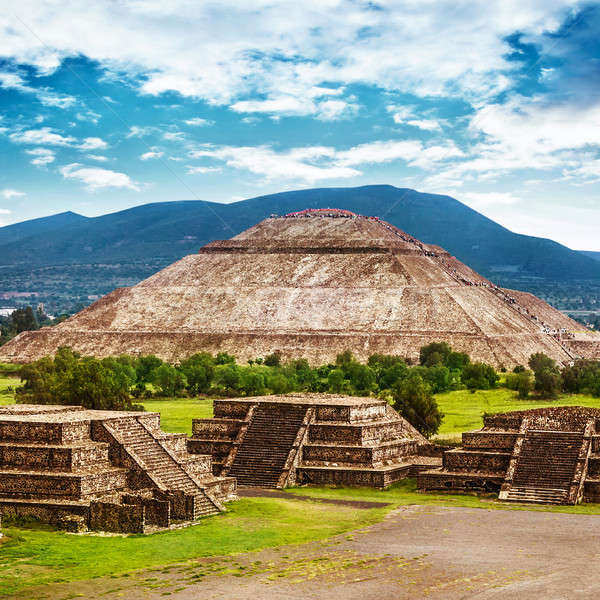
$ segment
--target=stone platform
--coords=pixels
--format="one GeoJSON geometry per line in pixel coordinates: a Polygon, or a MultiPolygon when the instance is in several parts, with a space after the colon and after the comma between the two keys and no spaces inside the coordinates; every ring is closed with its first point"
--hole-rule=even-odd
{"type": "Polygon", "coordinates": [[[501,500],[550,504],[571,504],[600,501],[600,410],[583,407],[551,407],[486,416],[481,430],[463,433],[461,448],[445,451],[442,468],[422,471],[418,476],[418,488],[422,490],[498,492],[501,500]]]}
{"type": "Polygon", "coordinates": [[[222,503],[235,496],[235,479],[215,477],[212,473],[211,457],[187,453],[185,434],[166,434],[160,430],[160,414],[151,413],[87,410],[76,406],[50,406],[17,405],[0,407],[0,513],[6,516],[30,516],[76,531],[90,529],[117,532],[141,533],[158,528],[167,528],[179,521],[189,521],[224,510],[222,503]]]}
{"type": "Polygon", "coordinates": [[[435,449],[426,439],[383,400],[319,394],[291,394],[287,395],[218,400],[214,401],[214,419],[193,419],[193,434],[187,443],[189,453],[208,454],[212,456],[213,472],[217,475],[235,476],[239,486],[283,487],[306,484],[330,484],[370,486],[384,488],[400,479],[440,464],[440,458],[435,456],[435,449]]]}

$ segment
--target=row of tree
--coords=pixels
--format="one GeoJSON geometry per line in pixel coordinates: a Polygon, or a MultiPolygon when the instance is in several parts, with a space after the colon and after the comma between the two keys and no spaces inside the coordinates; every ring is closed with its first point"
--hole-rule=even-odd
{"type": "Polygon", "coordinates": [[[63,315],[54,319],[46,315],[41,305],[35,310],[30,306],[16,309],[8,316],[0,316],[0,346],[7,342],[20,333],[27,331],[34,331],[43,326],[52,325],[56,325],[64,320],[69,316],[63,315]]]}
{"type": "MultiPolygon", "coordinates": [[[[79,404],[89,408],[121,410],[134,409],[136,399],[163,396],[171,397],[207,395],[222,396],[255,396],[293,392],[310,392],[379,397],[388,401],[424,435],[429,436],[437,432],[443,417],[433,394],[459,389],[490,389],[498,386],[501,377],[491,365],[472,361],[467,354],[453,351],[447,343],[431,343],[421,349],[418,366],[399,356],[378,354],[371,355],[366,364],[360,362],[348,351],[338,354],[335,363],[313,367],[305,360],[299,359],[283,363],[278,352],[240,365],[231,354],[197,353],[174,365],[152,355],[136,357],[126,355],[102,359],[83,357],[66,347],[60,349],[54,358],[46,357],[22,368],[20,374],[23,384],[17,391],[18,402],[32,403],[79,404]]],[[[561,391],[590,393],[600,396],[600,362],[578,361],[572,366],[561,370],[552,359],[543,354],[533,354],[529,362],[530,371],[521,366],[505,377],[505,385],[524,398],[533,392],[542,397],[553,398],[561,391]]]]}
{"type": "Polygon", "coordinates": [[[528,364],[531,370],[527,370],[523,367],[516,367],[513,373],[506,377],[506,386],[510,389],[516,390],[520,398],[527,398],[532,391],[542,398],[556,399],[560,393],[583,393],[592,395],[600,398],[600,361],[586,360],[577,360],[571,365],[560,368],[554,360],[542,353],[535,353],[530,358],[528,364]]]}

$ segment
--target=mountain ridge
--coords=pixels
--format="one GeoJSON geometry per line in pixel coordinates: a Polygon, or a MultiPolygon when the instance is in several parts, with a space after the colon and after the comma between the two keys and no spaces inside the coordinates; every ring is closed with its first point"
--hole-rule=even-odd
{"type": "Polygon", "coordinates": [[[289,191],[255,197],[228,204],[199,200],[185,200],[150,203],[95,217],[86,217],[69,212],[0,228],[0,265],[11,265],[26,263],[38,266],[67,264],[134,262],[150,258],[171,261],[196,251],[208,242],[232,237],[272,213],[283,214],[307,208],[328,207],[346,209],[361,214],[378,216],[425,242],[443,247],[462,261],[489,277],[499,274],[515,274],[552,280],[565,279],[585,279],[600,280],[600,262],[587,253],[572,250],[552,240],[515,233],[447,195],[428,194],[387,185],[374,185],[351,188],[320,188],[289,191]]]}

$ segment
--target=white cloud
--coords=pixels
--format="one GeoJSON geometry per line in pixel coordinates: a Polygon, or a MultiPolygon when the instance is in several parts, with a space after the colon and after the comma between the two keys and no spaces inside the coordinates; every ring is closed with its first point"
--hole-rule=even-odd
{"type": "Polygon", "coordinates": [[[600,105],[579,107],[576,111],[570,104],[550,103],[539,97],[527,98],[515,96],[504,104],[493,104],[480,108],[470,120],[469,129],[473,141],[467,157],[461,162],[455,164],[426,181],[436,187],[440,182],[473,178],[480,181],[494,179],[501,175],[526,169],[542,171],[559,171],[564,179],[593,180],[598,165],[596,153],[600,148],[600,105]]]}
{"type": "Polygon", "coordinates": [[[463,156],[462,151],[450,142],[440,145],[425,146],[420,140],[392,141],[377,141],[358,145],[345,150],[338,150],[332,147],[324,146],[300,147],[278,152],[267,146],[250,147],[216,146],[206,145],[190,152],[190,158],[209,158],[222,162],[229,167],[248,171],[265,177],[267,181],[281,179],[301,180],[311,183],[323,180],[351,178],[363,174],[357,167],[369,164],[382,164],[400,160],[410,166],[429,169],[444,161],[463,156]]]}
{"type": "Polygon", "coordinates": [[[143,160],[156,159],[161,158],[164,154],[164,152],[160,151],[148,151],[140,156],[140,159],[143,160]]]}
{"type": "Polygon", "coordinates": [[[85,55],[107,70],[107,76],[127,77],[145,93],[156,94],[171,91],[217,104],[231,105],[241,112],[264,112],[271,114],[328,114],[315,100],[320,95],[339,95],[342,100],[348,85],[363,85],[424,96],[450,95],[479,102],[507,88],[511,81],[506,75],[521,65],[507,59],[509,47],[505,37],[519,30],[534,44],[547,31],[553,31],[577,4],[571,0],[506,0],[492,3],[445,0],[418,2],[411,0],[386,1],[376,4],[346,0],[307,0],[301,3],[237,0],[195,3],[183,0],[118,3],[85,3],[69,0],[58,3],[8,0],[8,6],[0,16],[1,54],[48,74],[67,57],[85,55]],[[44,33],[43,43],[22,27],[16,27],[11,13],[27,13],[28,27],[44,33]]]}
{"type": "Polygon", "coordinates": [[[92,123],[96,125],[101,117],[101,115],[93,111],[89,110],[84,113],[80,112],[76,113],[76,119],[80,121],[88,122],[92,123]]]}
{"type": "Polygon", "coordinates": [[[23,130],[15,132],[10,134],[9,137],[13,142],[18,143],[41,145],[46,145],[65,146],[72,145],[76,140],[71,136],[64,136],[49,127],[44,127],[39,129],[23,130]]]}
{"type": "Polygon", "coordinates": [[[11,211],[7,209],[1,209],[0,207],[0,214],[11,214],[11,211]]]}
{"type": "MultiPolygon", "coordinates": [[[[4,188],[0,193],[5,200],[10,200],[10,199],[22,197],[26,195],[26,193],[14,189],[4,188]]],[[[11,212],[5,209],[4,214],[8,214],[11,212]]]]}
{"type": "Polygon", "coordinates": [[[83,142],[78,146],[80,150],[86,151],[91,150],[96,150],[100,149],[100,150],[108,148],[108,143],[98,137],[88,137],[83,140],[83,142]]]}
{"type": "Polygon", "coordinates": [[[89,159],[94,160],[100,162],[104,162],[109,161],[107,157],[103,155],[92,154],[88,154],[85,156],[89,159]]]}
{"type": "Polygon", "coordinates": [[[214,125],[214,121],[213,121],[198,117],[193,117],[193,118],[185,120],[184,123],[190,126],[197,126],[201,127],[210,126],[214,125]]]}
{"type": "Polygon", "coordinates": [[[0,74],[0,87],[7,89],[13,89],[23,93],[35,95],[42,104],[46,106],[56,107],[64,109],[71,107],[77,102],[76,98],[72,96],[58,94],[46,87],[40,87],[38,88],[28,85],[20,73],[12,71],[2,71],[0,74]]]}
{"type": "Polygon", "coordinates": [[[177,132],[164,132],[162,138],[168,141],[183,141],[183,140],[185,136],[183,132],[175,131],[177,132]]]}
{"type": "Polygon", "coordinates": [[[24,151],[30,155],[35,157],[29,162],[34,165],[44,167],[51,163],[55,161],[55,152],[47,148],[40,147],[29,150],[24,151]]]}
{"type": "Polygon", "coordinates": [[[198,167],[187,166],[187,174],[199,174],[218,173],[222,171],[222,169],[217,167],[212,167],[196,166],[198,167]]]}
{"type": "Polygon", "coordinates": [[[131,126],[129,131],[126,137],[128,138],[135,137],[143,137],[151,134],[157,131],[157,128],[150,126],[131,126]]]}
{"type": "Polygon", "coordinates": [[[407,124],[418,128],[423,130],[430,131],[441,131],[441,127],[438,121],[433,119],[414,119],[406,121],[407,124]]]}
{"type": "Polygon", "coordinates": [[[340,100],[326,100],[318,104],[317,111],[317,118],[324,121],[338,120],[341,119],[353,117],[358,112],[359,108],[357,104],[340,100]]]}
{"type": "Polygon", "coordinates": [[[95,191],[106,188],[124,188],[136,191],[140,191],[139,186],[131,180],[129,176],[123,173],[97,167],[87,167],[78,163],[72,163],[61,168],[60,171],[65,179],[73,179],[78,180],[84,183],[88,190],[95,191]]]}

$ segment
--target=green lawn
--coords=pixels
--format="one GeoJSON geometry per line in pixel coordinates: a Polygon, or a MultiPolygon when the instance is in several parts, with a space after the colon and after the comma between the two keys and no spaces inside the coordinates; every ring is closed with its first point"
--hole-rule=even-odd
{"type": "Polygon", "coordinates": [[[0,405],[13,404],[14,402],[14,388],[20,384],[20,380],[13,377],[0,376],[0,405]]]}
{"type": "Polygon", "coordinates": [[[0,597],[34,586],[116,575],[140,569],[166,565],[202,557],[227,555],[289,544],[295,544],[322,539],[374,523],[382,518],[387,509],[358,510],[350,507],[283,499],[249,498],[228,505],[227,513],[205,519],[192,527],[148,535],[112,536],[66,534],[42,525],[16,527],[8,524],[3,527],[5,541],[0,546],[0,597]]]}
{"type": "Polygon", "coordinates": [[[572,506],[553,506],[514,504],[498,501],[495,495],[484,496],[473,494],[423,493],[416,491],[416,479],[405,479],[391,486],[384,491],[366,487],[360,488],[317,486],[285,489],[285,491],[293,495],[316,498],[381,502],[389,502],[392,507],[408,505],[433,505],[505,510],[531,510],[578,514],[600,514],[600,504],[583,504],[572,506]]]}
{"type": "Polygon", "coordinates": [[[460,390],[436,395],[436,399],[445,416],[437,437],[444,439],[459,439],[462,432],[480,428],[483,424],[482,414],[486,412],[502,412],[535,408],[547,406],[571,405],[577,405],[600,408],[600,398],[583,395],[561,395],[559,399],[554,401],[532,399],[528,400],[522,400],[517,397],[516,392],[503,388],[491,390],[480,390],[472,393],[467,390],[460,390]]]}
{"type": "Polygon", "coordinates": [[[163,398],[163,399],[144,400],[142,403],[146,411],[161,412],[161,426],[164,431],[171,432],[184,432],[191,435],[192,421],[193,418],[211,418],[213,413],[212,406],[212,399],[200,398],[192,399],[188,398],[176,399],[163,398]]]}

